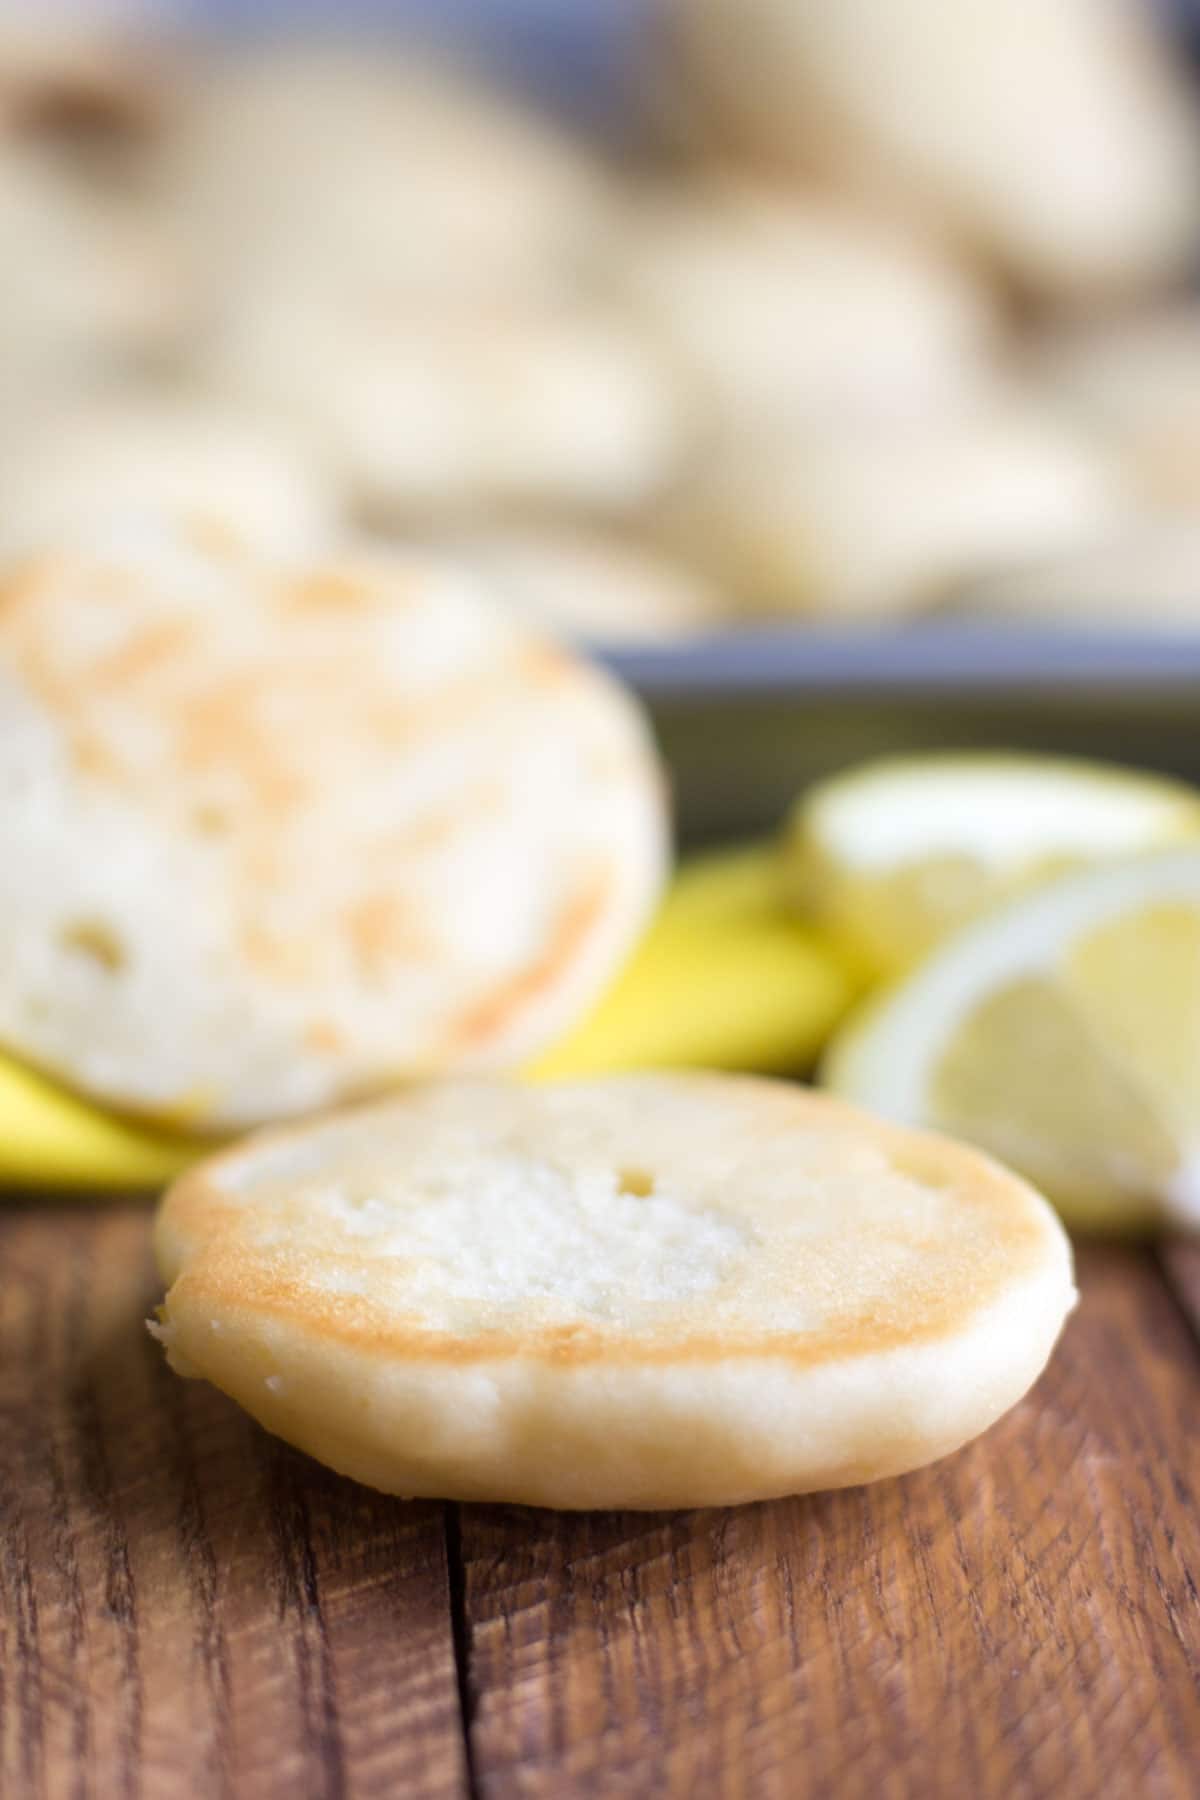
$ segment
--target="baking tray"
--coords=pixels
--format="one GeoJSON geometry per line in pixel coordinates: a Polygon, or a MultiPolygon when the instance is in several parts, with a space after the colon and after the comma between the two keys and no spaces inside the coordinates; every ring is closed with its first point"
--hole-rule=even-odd
{"type": "Polygon", "coordinates": [[[677,646],[608,652],[601,657],[647,701],[673,779],[678,829],[685,842],[711,841],[773,828],[801,787],[867,756],[938,748],[1014,748],[1104,758],[1200,779],[1200,634],[1030,629],[938,621],[887,631],[781,627],[726,633],[677,646]]]}

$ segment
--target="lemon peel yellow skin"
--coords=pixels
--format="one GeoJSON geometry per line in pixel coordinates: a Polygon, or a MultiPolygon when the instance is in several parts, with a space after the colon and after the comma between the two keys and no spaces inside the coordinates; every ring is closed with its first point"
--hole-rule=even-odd
{"type": "Polygon", "coordinates": [[[1134,1232],[1158,1224],[1200,1230],[1200,845],[1094,864],[1020,896],[954,934],[898,983],[869,1000],[836,1034],[821,1065],[822,1084],[842,1096],[902,1123],[932,1127],[973,1142],[1017,1168],[1053,1200],[1068,1223],[1084,1230],[1134,1232]]]}
{"type": "MultiPolygon", "coordinates": [[[[525,1073],[533,1080],[645,1067],[707,1066],[769,1073],[806,1070],[853,997],[851,980],[819,937],[790,915],[783,900],[777,847],[766,844],[697,858],[682,868],[640,948],[593,1014],[525,1073]]],[[[111,1115],[17,1062],[0,1057],[0,1188],[99,1194],[155,1189],[213,1147],[213,1141],[111,1115]]]]}

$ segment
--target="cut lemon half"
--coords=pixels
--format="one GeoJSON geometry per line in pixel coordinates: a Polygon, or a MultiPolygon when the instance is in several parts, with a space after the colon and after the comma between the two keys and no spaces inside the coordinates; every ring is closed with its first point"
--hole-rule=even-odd
{"type": "Polygon", "coordinates": [[[1099,865],[1070,874],[988,915],[954,936],[889,993],[870,1003],[836,1037],[822,1067],[823,1085],[896,1120],[930,1126],[970,1140],[1016,1167],[1054,1199],[1070,1222],[1089,1227],[1131,1228],[1164,1219],[1200,1228],[1200,847],[1099,865]]]}
{"type": "Polygon", "coordinates": [[[797,804],[790,823],[786,854],[787,881],[794,904],[833,936],[864,977],[892,976],[911,964],[948,933],[995,904],[1073,866],[1136,854],[1200,837],[1200,793],[1169,778],[1074,760],[987,752],[903,757],[869,763],[815,787],[797,804]]]}
{"type": "Polygon", "coordinates": [[[809,1067],[855,994],[846,971],[821,938],[791,915],[785,901],[778,847],[772,843],[698,857],[681,868],[649,932],[594,1013],[528,1071],[537,1079],[645,1068],[703,1067],[771,1073],[797,1072],[809,1067]]]}

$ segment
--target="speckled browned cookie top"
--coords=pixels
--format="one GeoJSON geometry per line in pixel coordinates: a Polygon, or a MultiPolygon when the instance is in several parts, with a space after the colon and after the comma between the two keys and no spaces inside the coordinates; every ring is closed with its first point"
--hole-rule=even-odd
{"type": "Polygon", "coordinates": [[[280,1114],[422,1070],[509,1062],[561,1030],[599,987],[644,919],[659,881],[665,837],[658,772],[638,713],[612,683],[504,615],[475,584],[443,565],[413,559],[300,566],[261,562],[211,538],[147,531],[116,546],[43,558],[12,574],[0,595],[0,786],[6,854],[0,880],[0,920],[12,970],[0,1000],[0,1041],[103,1098],[217,1124],[280,1114]]]}
{"type": "Polygon", "coordinates": [[[781,1083],[695,1074],[627,1077],[542,1087],[476,1082],[421,1087],[386,1103],[251,1142],[184,1178],[166,1199],[156,1234],[161,1268],[170,1283],[161,1332],[177,1369],[212,1377],[273,1428],[350,1473],[401,1492],[460,1493],[562,1504],[697,1504],[866,1478],[925,1461],[973,1435],[1015,1399],[1039,1370],[1071,1301],[1070,1255],[1045,1202],[1012,1175],[957,1145],[873,1122],[850,1108],[781,1083]]]}

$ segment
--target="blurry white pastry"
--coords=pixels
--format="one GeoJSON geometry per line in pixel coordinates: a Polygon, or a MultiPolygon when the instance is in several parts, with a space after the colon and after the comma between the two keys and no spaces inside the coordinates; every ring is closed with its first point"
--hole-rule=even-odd
{"type": "Polygon", "coordinates": [[[674,386],[653,349],[619,314],[596,307],[435,308],[370,305],[333,307],[313,298],[277,291],[239,309],[213,348],[210,369],[231,393],[260,405],[328,458],[344,475],[364,514],[376,519],[486,504],[562,505],[606,512],[623,512],[650,499],[672,475],[681,452],[684,427],[674,386]]]}
{"type": "Polygon", "coordinates": [[[455,537],[448,546],[457,560],[477,572],[490,591],[523,616],[575,638],[601,644],[648,643],[678,639],[717,628],[725,611],[716,589],[699,574],[654,548],[613,533],[567,524],[495,525],[455,537]]]}
{"type": "Polygon", "coordinates": [[[570,286],[594,258],[606,228],[610,187],[598,162],[552,125],[482,87],[381,46],[290,43],[236,51],[217,61],[198,84],[160,171],[165,190],[196,235],[201,253],[222,280],[239,284],[268,279],[337,293],[382,285],[395,295],[488,297],[570,286]]]}
{"type": "Polygon", "coordinates": [[[888,192],[931,221],[994,257],[1023,284],[1049,296],[1077,297],[1144,287],[1186,267],[1196,249],[1199,202],[1197,136],[1189,93],[1153,35],[1152,8],[1141,0],[682,0],[677,15],[694,82],[733,129],[795,164],[819,163],[877,192],[888,192]]]}
{"type": "Polygon", "coordinates": [[[732,430],[858,414],[908,414],[952,402],[979,381],[998,323],[988,296],[968,274],[915,239],[829,200],[744,181],[720,180],[674,191],[653,188],[634,201],[616,278],[684,366],[690,369],[721,424],[732,430]]]}
{"type": "Polygon", "coordinates": [[[82,0],[37,5],[26,3],[0,7],[0,128],[71,135],[81,130],[90,134],[138,130],[150,122],[161,99],[160,81],[164,73],[161,46],[136,26],[136,7],[113,8],[82,0]]]}
{"type": "Polygon", "coordinates": [[[188,295],[182,269],[163,221],[120,190],[84,177],[77,169],[37,148],[8,143],[0,154],[0,382],[29,388],[62,385],[89,368],[155,361],[175,349],[186,314],[188,295]]]}
{"type": "Polygon", "coordinates": [[[1150,520],[1091,547],[980,583],[961,597],[961,609],[975,616],[1024,624],[1124,629],[1132,631],[1200,631],[1200,520],[1150,520]]]}
{"type": "Polygon", "coordinates": [[[930,604],[969,577],[1092,540],[1124,517],[1128,504],[1123,487],[1103,457],[1037,412],[1007,401],[972,414],[815,431],[731,452],[712,465],[676,502],[665,526],[671,539],[739,599],[744,610],[838,618],[903,616],[930,604]]]}
{"type": "Polygon", "coordinates": [[[1122,457],[1150,501],[1200,509],[1200,303],[1178,302],[1113,320],[1082,324],[1045,334],[1033,357],[1033,371],[1115,455],[1122,457]]]}
{"type": "Polygon", "coordinates": [[[336,492],[308,456],[267,425],[195,396],[132,390],[81,401],[51,411],[7,445],[0,457],[0,556],[55,546],[150,515],[165,515],[191,527],[229,535],[251,550],[286,556],[313,553],[332,540],[337,528],[336,492]]]}

